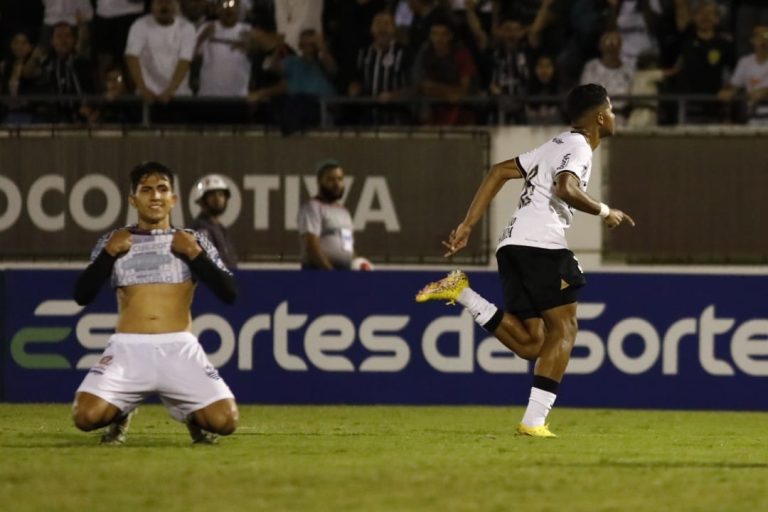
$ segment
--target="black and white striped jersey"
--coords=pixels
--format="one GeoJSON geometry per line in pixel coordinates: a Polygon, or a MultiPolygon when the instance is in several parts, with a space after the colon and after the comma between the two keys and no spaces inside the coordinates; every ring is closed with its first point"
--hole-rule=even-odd
{"type": "Polygon", "coordinates": [[[357,59],[357,79],[362,85],[364,96],[377,96],[381,93],[395,91],[407,87],[409,75],[409,64],[405,47],[393,41],[386,49],[380,49],[373,45],[360,49],[357,59]]]}

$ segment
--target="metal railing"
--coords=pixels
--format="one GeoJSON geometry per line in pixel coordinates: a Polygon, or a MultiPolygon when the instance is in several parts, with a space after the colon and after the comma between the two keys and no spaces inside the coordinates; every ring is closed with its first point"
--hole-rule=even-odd
{"type": "MultiPolygon", "coordinates": [[[[289,96],[271,102],[253,103],[243,98],[223,97],[190,97],[176,98],[165,104],[148,104],[139,97],[127,95],[113,101],[98,95],[34,95],[14,96],[0,95],[0,126],[51,125],[66,125],[82,127],[104,124],[114,124],[135,127],[150,127],[160,124],[190,125],[207,124],[228,124],[279,125],[279,117],[284,106],[294,100],[289,96]],[[104,121],[90,119],[78,112],[83,105],[94,111],[107,111],[120,114],[104,121]],[[220,114],[222,107],[238,113],[236,122],[220,114]]],[[[307,127],[332,128],[346,125],[354,113],[393,112],[402,114],[395,124],[421,127],[425,124],[420,114],[436,107],[466,109],[477,114],[471,126],[526,124],[525,115],[527,107],[543,105],[560,106],[564,96],[542,95],[514,97],[508,96],[495,97],[477,96],[451,102],[423,97],[395,100],[384,103],[370,97],[337,97],[315,98],[313,104],[317,109],[317,120],[307,127]]],[[[639,96],[619,95],[611,96],[614,106],[625,108],[649,108],[659,111],[660,124],[678,125],[712,123],[741,124],[747,119],[751,107],[745,97],[736,97],[729,102],[723,102],[716,95],[693,94],[660,94],[639,96]],[[708,117],[692,119],[692,106],[712,112],[708,117]]],[[[363,116],[352,124],[377,127],[388,125],[393,116],[363,116]]],[[[563,124],[564,118],[555,116],[550,122],[536,122],[535,124],[563,124]]]]}

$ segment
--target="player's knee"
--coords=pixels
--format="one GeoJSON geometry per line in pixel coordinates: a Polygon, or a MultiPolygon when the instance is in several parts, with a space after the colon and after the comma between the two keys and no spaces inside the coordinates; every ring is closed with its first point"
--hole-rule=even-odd
{"type": "Polygon", "coordinates": [[[223,418],[219,419],[216,423],[213,428],[214,432],[220,435],[225,436],[229,435],[235,432],[238,425],[238,418],[235,416],[228,415],[223,418]]]}
{"type": "Polygon", "coordinates": [[[545,333],[543,329],[541,329],[531,332],[531,340],[529,345],[533,353],[537,355],[540,351],[546,339],[545,333]]]}
{"type": "Polygon", "coordinates": [[[80,431],[88,432],[99,428],[103,426],[103,418],[99,411],[80,407],[75,407],[72,414],[74,424],[80,431]]]}
{"type": "Polygon", "coordinates": [[[237,427],[237,421],[232,421],[230,420],[221,425],[217,432],[219,435],[226,436],[234,433],[237,427]]]}
{"type": "Polygon", "coordinates": [[[536,319],[525,320],[523,332],[519,336],[517,332],[513,332],[513,333],[520,343],[529,347],[532,353],[538,353],[546,338],[544,327],[544,323],[536,319]]]}
{"type": "Polygon", "coordinates": [[[521,358],[532,361],[537,359],[540,354],[546,338],[543,329],[538,329],[530,331],[530,336],[522,345],[522,347],[518,354],[521,358]]]}
{"type": "Polygon", "coordinates": [[[232,407],[227,410],[223,411],[211,418],[210,429],[217,434],[224,436],[234,433],[239,423],[239,414],[236,407],[232,407]]]}

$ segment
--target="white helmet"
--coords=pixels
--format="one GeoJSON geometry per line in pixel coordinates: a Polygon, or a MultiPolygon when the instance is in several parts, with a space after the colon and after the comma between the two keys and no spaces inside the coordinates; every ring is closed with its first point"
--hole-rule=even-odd
{"type": "Polygon", "coordinates": [[[195,184],[193,189],[194,199],[197,203],[201,200],[207,192],[213,191],[222,190],[226,193],[227,198],[231,197],[229,187],[224,179],[220,175],[214,174],[209,174],[199,179],[195,184]]]}

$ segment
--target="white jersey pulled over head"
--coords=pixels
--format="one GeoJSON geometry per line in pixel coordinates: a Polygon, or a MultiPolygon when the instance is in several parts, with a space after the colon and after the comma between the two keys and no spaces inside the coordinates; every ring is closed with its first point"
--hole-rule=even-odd
{"type": "Polygon", "coordinates": [[[586,192],[592,165],[592,149],[584,135],[576,132],[564,132],[538,147],[517,157],[515,162],[523,175],[525,182],[517,208],[510,221],[501,234],[497,248],[509,245],[520,245],[551,249],[568,248],[564,232],[570,225],[573,218],[574,210],[554,193],[557,176],[566,171],[576,176],[580,181],[581,189],[586,192]]]}

